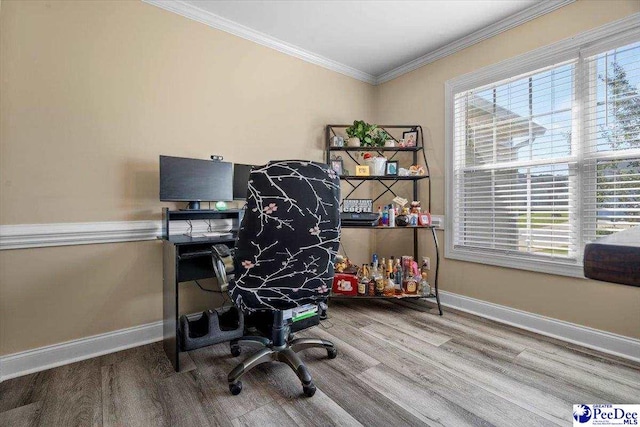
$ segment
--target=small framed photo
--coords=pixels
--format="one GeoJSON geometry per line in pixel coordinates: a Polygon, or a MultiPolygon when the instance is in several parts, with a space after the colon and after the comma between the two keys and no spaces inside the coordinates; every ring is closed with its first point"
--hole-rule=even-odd
{"type": "Polygon", "coordinates": [[[332,159],[330,165],[334,172],[339,176],[344,174],[343,161],[342,159],[332,159]]]}
{"type": "Polygon", "coordinates": [[[356,168],[356,176],[369,176],[370,174],[370,170],[368,165],[357,165],[356,168]]]}
{"type": "Polygon", "coordinates": [[[417,147],[418,132],[417,130],[413,130],[411,131],[403,132],[403,139],[405,142],[405,146],[408,147],[417,147]]]}
{"type": "Polygon", "coordinates": [[[386,166],[385,174],[388,175],[393,176],[397,176],[398,174],[398,161],[387,161],[386,166]]]}

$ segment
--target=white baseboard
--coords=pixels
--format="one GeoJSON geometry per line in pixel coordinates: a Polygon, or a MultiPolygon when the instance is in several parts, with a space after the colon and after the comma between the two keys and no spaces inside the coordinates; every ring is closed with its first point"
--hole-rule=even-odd
{"type": "Polygon", "coordinates": [[[488,302],[449,292],[440,291],[442,305],[482,317],[540,334],[627,359],[640,362],[640,340],[572,323],[488,302]]]}
{"type": "Polygon", "coordinates": [[[143,345],[162,340],[163,336],[163,325],[161,321],[92,336],[4,356],[0,356],[0,382],[9,379],[95,357],[143,345]]]}
{"type": "MultiPolygon", "coordinates": [[[[543,316],[480,300],[448,292],[440,292],[442,305],[544,335],[631,360],[640,362],[640,340],[635,339],[543,316]]],[[[91,358],[163,340],[162,321],[151,323],[26,351],[0,357],[0,382],[5,380],[91,358]]]]}

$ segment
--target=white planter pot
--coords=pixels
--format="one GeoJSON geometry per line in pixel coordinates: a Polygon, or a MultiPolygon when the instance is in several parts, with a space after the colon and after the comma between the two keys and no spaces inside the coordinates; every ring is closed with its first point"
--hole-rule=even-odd
{"type": "Polygon", "coordinates": [[[374,157],[365,160],[365,164],[369,166],[370,171],[370,175],[375,176],[381,176],[385,175],[385,170],[387,159],[383,157],[374,157]]]}
{"type": "Polygon", "coordinates": [[[348,139],[347,144],[350,147],[360,147],[360,142],[359,138],[355,137],[352,137],[348,139]]]}

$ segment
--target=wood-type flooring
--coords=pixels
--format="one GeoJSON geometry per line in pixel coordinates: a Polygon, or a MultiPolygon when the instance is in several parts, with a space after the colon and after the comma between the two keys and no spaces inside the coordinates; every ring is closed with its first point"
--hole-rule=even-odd
{"type": "Polygon", "coordinates": [[[231,357],[227,343],[182,354],[183,372],[175,373],[159,342],[5,381],[0,384],[0,426],[279,426],[420,426],[525,426],[572,425],[572,405],[578,403],[640,403],[640,364],[448,309],[442,318],[429,306],[376,300],[372,301],[331,301],[328,319],[318,326],[296,335],[332,340],[340,352],[335,360],[328,360],[323,349],[310,349],[300,352],[318,387],[315,396],[306,399],[296,375],[283,363],[264,364],[243,377],[244,389],[237,397],[229,393],[226,378],[229,371],[253,350],[247,346],[239,357],[231,357]]]}

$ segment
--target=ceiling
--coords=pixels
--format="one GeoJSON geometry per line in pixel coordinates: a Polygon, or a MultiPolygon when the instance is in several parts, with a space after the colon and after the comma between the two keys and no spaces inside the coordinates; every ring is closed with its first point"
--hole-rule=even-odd
{"type": "Polygon", "coordinates": [[[272,0],[268,1],[198,0],[144,0],[150,3],[301,58],[372,83],[388,80],[408,71],[407,64],[418,62],[411,70],[421,65],[420,61],[440,52],[444,55],[454,47],[458,50],[569,3],[575,0],[472,0],[438,1],[434,0],[412,1],[361,0],[345,1],[310,0],[300,1],[272,0]]]}

